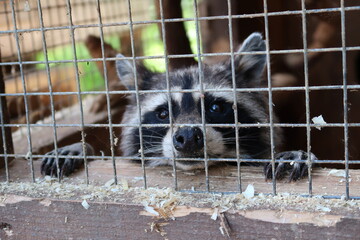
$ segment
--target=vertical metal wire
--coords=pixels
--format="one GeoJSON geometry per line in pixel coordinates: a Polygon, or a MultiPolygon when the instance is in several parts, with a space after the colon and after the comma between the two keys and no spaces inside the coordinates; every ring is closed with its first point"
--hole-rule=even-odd
{"type": "MultiPolygon", "coordinates": [[[[204,92],[203,79],[204,79],[203,70],[202,58],[201,53],[202,53],[201,49],[200,32],[198,14],[198,9],[197,0],[194,0],[194,10],[195,18],[196,38],[197,50],[198,64],[199,78],[200,92],[201,96],[204,96],[205,90],[204,92]]],[[[201,111],[202,127],[204,134],[204,157],[205,173],[205,177],[206,191],[210,191],[209,179],[208,164],[207,144],[205,117],[205,107],[204,98],[202,97],[200,98],[201,104],[201,111]]]]}
{"type": "Polygon", "coordinates": [[[263,0],[265,29],[266,54],[267,73],[268,91],[268,103],[269,111],[270,133],[271,154],[272,174],[272,189],[273,195],[277,195],[276,190],[275,163],[275,159],[274,152],[275,148],[274,141],[274,123],[273,110],[272,91],[271,72],[270,59],[270,55],[269,34],[268,12],[267,1],[267,0],[263,0]]]}
{"type": "Polygon", "coordinates": [[[342,55],[342,62],[343,84],[343,97],[344,131],[344,156],[345,166],[346,176],[345,181],[346,179],[346,185],[345,196],[346,200],[349,200],[350,196],[349,183],[349,157],[348,144],[349,140],[348,123],[348,108],[347,77],[347,70],[346,65],[347,63],[346,58],[347,54],[346,51],[345,26],[345,17],[344,0],[340,0],[341,8],[341,33],[342,55]]]}
{"type": "Polygon", "coordinates": [[[233,91],[234,105],[233,103],[234,116],[235,128],[236,148],[237,170],[238,190],[241,194],[242,191],[241,172],[240,148],[239,145],[239,128],[237,103],[236,80],[235,68],[234,59],[233,37],[232,28],[232,16],[231,11],[232,13],[231,4],[231,0],[227,0],[228,8],[228,17],[229,41],[231,57],[232,82],[233,91]]]}
{"type": "Polygon", "coordinates": [[[114,149],[114,141],[113,132],[112,119],[111,106],[109,92],[109,84],[107,74],[106,60],[105,59],[106,57],[104,47],[104,35],[103,31],[102,20],[101,9],[99,0],[97,0],[97,9],[98,13],[99,27],[101,44],[102,60],[103,64],[104,74],[105,87],[107,104],[108,120],[110,143],[111,157],[113,166],[114,180],[115,184],[117,184],[117,174],[115,158],[114,149]]]}
{"type": "Polygon", "coordinates": [[[57,136],[56,123],[55,114],[54,103],[53,94],[53,90],[50,71],[50,68],[48,60],[48,56],[47,47],[44,28],[43,16],[42,12],[41,1],[39,0],[37,1],[40,26],[42,36],[43,52],[46,64],[46,70],[48,83],[50,102],[51,113],[52,125],[54,137],[54,143],[55,157],[57,169],[57,174],[58,180],[60,183],[61,175],[60,177],[59,159],[58,155],[57,136]]]}
{"type": "MultiPolygon", "coordinates": [[[[173,114],[171,100],[171,89],[169,79],[169,62],[167,50],[166,39],[166,35],[164,18],[163,13],[163,0],[159,0],[160,13],[161,25],[162,35],[162,39],[164,46],[165,70],[166,69],[165,75],[166,77],[166,84],[168,100],[169,115],[170,133],[172,137],[173,135],[173,114]]],[[[174,185],[174,189],[178,191],[177,174],[176,167],[175,154],[173,150],[173,155],[171,160],[173,163],[173,169],[174,185]]]]}
{"type": "MultiPolygon", "coordinates": [[[[54,26],[53,19],[53,15],[51,11],[52,11],[51,3],[52,1],[46,0],[47,6],[48,8],[47,13],[49,21],[49,26],[53,27],[54,26]]],[[[55,39],[54,31],[52,29],[50,32],[52,39],[55,39]]],[[[61,42],[63,42],[59,45],[65,45],[64,40],[65,39],[61,38],[61,42]]],[[[70,95],[67,99],[69,105],[71,104],[70,95]]],[[[62,59],[65,59],[64,52],[65,51],[61,51],[62,55],[62,59]]],[[[61,71],[60,70],[56,68],[54,70],[57,72],[61,71]]],[[[62,100],[61,100],[60,104],[62,104],[66,101],[62,100]]],[[[65,112],[61,111],[59,112],[62,114],[65,112]]],[[[56,6],[57,11],[59,10],[58,6],[57,8],[56,6]]],[[[61,84],[63,80],[59,83],[56,84],[61,84]]],[[[42,120],[43,118],[45,116],[42,116],[42,120]]],[[[56,104],[59,104],[57,101],[56,104]]],[[[63,107],[61,106],[60,106],[61,108],[63,107]]],[[[67,78],[66,80],[68,80],[67,78]]],[[[59,17],[58,18],[59,20],[59,17]]]]}
{"type": "Polygon", "coordinates": [[[29,160],[30,160],[30,168],[32,181],[35,182],[35,177],[33,161],[32,152],[33,154],[32,145],[31,133],[29,115],[29,110],[27,94],[27,89],[25,80],[23,67],[21,53],[20,49],[20,45],[17,26],[16,15],[15,11],[14,0],[11,0],[12,18],[14,26],[14,36],[16,41],[17,53],[18,60],[21,77],[24,96],[25,109],[25,113],[27,130],[28,151],[27,155],[29,160]]]}
{"type": "MultiPolygon", "coordinates": [[[[30,24],[30,28],[34,28],[36,26],[33,23],[33,18],[32,18],[30,13],[31,13],[30,11],[27,15],[28,17],[28,21],[30,24]]],[[[40,88],[40,76],[39,71],[36,71],[37,90],[41,89],[40,88]]],[[[32,46],[35,46],[34,34],[32,32],[31,34],[31,42],[32,46]]],[[[42,104],[42,102],[39,103],[42,104]]],[[[43,119],[43,116],[42,117],[43,119]]]]}
{"type": "Polygon", "coordinates": [[[77,95],[78,97],[81,121],[81,138],[84,156],[84,163],[86,180],[86,184],[89,184],[89,177],[87,159],[85,140],[84,125],[84,116],[82,100],[79,73],[77,55],[76,51],[75,38],[75,30],[73,26],[72,13],[70,0],[67,0],[67,13],[69,22],[71,41],[74,58],[74,62],[75,74],[77,86],[77,95]]]}
{"type": "Polygon", "coordinates": [[[139,127],[140,149],[141,161],[142,168],[144,181],[144,187],[146,190],[147,186],[147,183],[145,166],[144,151],[143,145],[142,126],[141,119],[142,119],[140,102],[139,99],[139,93],[138,78],[136,64],[135,48],[134,37],[133,26],[132,15],[131,0],[127,0],[128,4],[129,23],[130,33],[131,47],[132,55],[133,69],[135,85],[135,94],[137,107],[138,111],[139,127]]]}
{"type": "MultiPolygon", "coordinates": [[[[7,13],[6,16],[6,23],[7,29],[11,29],[10,24],[10,23],[7,13]]],[[[15,92],[20,92],[19,89],[18,82],[16,78],[15,76],[15,79],[15,92]]],[[[21,111],[20,106],[21,105],[17,104],[16,109],[18,116],[21,116],[21,111]]],[[[6,13],[7,11],[7,4],[5,0],[4,2],[4,9],[6,13]]],[[[13,44],[10,44],[10,51],[13,52],[14,52],[13,44]]],[[[9,36],[9,43],[13,42],[11,41],[12,37],[10,33],[9,36]]],[[[20,132],[23,137],[23,128],[20,128],[20,132]]],[[[12,69],[16,68],[14,67],[16,66],[12,66],[12,69]]],[[[14,77],[15,75],[14,73],[14,77]]],[[[14,22],[13,23],[14,25],[14,22]]]]}
{"type": "Polygon", "coordinates": [[[306,124],[307,146],[307,153],[308,157],[307,161],[308,169],[308,178],[309,182],[308,189],[309,196],[312,196],[312,173],[311,175],[312,170],[311,145],[311,138],[310,117],[310,106],[309,87],[309,83],[308,62],[308,55],[307,34],[306,12],[306,9],[305,0],[301,0],[302,14],[302,33],[303,43],[304,71],[305,93],[306,118],[306,124]]]}
{"type": "MultiPolygon", "coordinates": [[[[56,15],[55,19],[62,19],[62,17],[60,13],[61,8],[57,7],[56,8],[56,15]]],[[[65,50],[63,48],[60,56],[61,60],[65,60],[66,58],[65,50]]],[[[60,42],[60,45],[64,46],[68,44],[68,42],[66,42],[65,38],[61,38],[59,42],[60,42]]],[[[52,19],[53,19],[53,14],[50,13],[49,16],[50,14],[49,18],[50,26],[54,26],[52,19]]],[[[74,96],[70,95],[69,95],[67,99],[70,106],[72,102],[73,101],[72,98],[74,96]]],[[[50,0],[47,0],[48,7],[49,6],[55,1],[50,0]],[[50,1],[50,3],[48,2],[50,1]]],[[[70,108],[67,108],[67,114],[71,114],[71,112],[70,108]]],[[[55,68],[57,72],[59,72],[62,70],[60,69],[55,68]]],[[[66,114],[65,111],[60,111],[60,113],[66,114]]],[[[67,78],[66,80],[73,79],[71,78],[67,78]]],[[[53,36],[54,38],[54,35],[53,36]]]]}

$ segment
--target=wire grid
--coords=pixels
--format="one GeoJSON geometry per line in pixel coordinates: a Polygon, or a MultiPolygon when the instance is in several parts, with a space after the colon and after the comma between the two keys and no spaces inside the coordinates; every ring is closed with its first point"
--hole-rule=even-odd
{"type": "MultiPolygon", "coordinates": [[[[103,16],[100,1],[66,1],[68,22],[60,25],[44,25],[42,10],[52,9],[51,5],[41,6],[42,2],[37,0],[40,25],[23,29],[17,25],[17,15],[19,11],[11,0],[11,10],[3,12],[12,15],[12,20],[13,30],[0,31],[0,35],[15,36],[17,55],[17,61],[13,60],[1,63],[2,66],[18,66],[22,83],[23,92],[0,94],[0,96],[24,96],[27,124],[4,124],[2,119],[2,127],[25,127],[27,131],[29,154],[7,154],[6,150],[1,156],[5,157],[28,158],[32,167],[31,172],[33,181],[35,181],[33,164],[33,158],[40,158],[45,155],[32,155],[31,127],[52,127],[54,136],[54,147],[57,151],[56,127],[78,127],[82,129],[86,127],[109,127],[111,152],[111,156],[103,156],[102,159],[109,159],[113,162],[115,183],[117,183],[116,160],[141,160],[144,180],[144,187],[147,188],[147,182],[145,161],[162,159],[173,161],[205,161],[205,178],[206,192],[210,191],[208,161],[237,162],[238,182],[236,191],[242,192],[241,173],[240,162],[272,163],[272,175],[275,176],[274,127],[287,127],[306,128],[307,138],[307,154],[311,153],[311,142],[310,135],[311,129],[319,125],[310,123],[310,91],[343,89],[344,123],[329,123],[321,127],[340,127],[344,129],[344,159],[332,160],[305,160],[309,166],[308,175],[309,182],[307,195],[312,196],[312,183],[311,164],[318,163],[345,163],[346,175],[345,199],[358,198],[357,196],[350,196],[349,181],[348,127],[360,127],[360,123],[349,123],[347,117],[347,90],[358,90],[360,85],[347,85],[346,52],[360,50],[360,46],[347,47],[345,39],[345,20],[346,12],[356,11],[360,10],[360,6],[345,7],[343,0],[338,8],[315,9],[306,9],[305,0],[301,0],[301,11],[288,11],[268,12],[268,0],[263,0],[263,13],[232,15],[231,2],[227,0],[228,10],[228,15],[221,16],[199,17],[198,2],[194,0],[193,6],[194,18],[163,19],[163,0],[159,0],[160,20],[151,20],[133,19],[135,1],[126,0],[127,19],[123,21],[113,21],[112,14],[103,16]],[[234,124],[207,124],[205,120],[204,100],[201,98],[202,122],[198,124],[182,124],[180,126],[201,127],[205,133],[207,127],[225,127],[238,129],[242,127],[264,127],[270,129],[271,153],[271,159],[239,159],[240,153],[238,140],[236,144],[236,158],[211,158],[207,156],[206,145],[204,151],[204,158],[184,158],[146,157],[142,151],[140,157],[132,157],[114,156],[114,141],[112,132],[114,127],[139,127],[140,143],[141,149],[143,149],[142,136],[142,128],[153,127],[170,127],[172,132],[175,125],[171,117],[172,108],[169,101],[170,124],[120,124],[111,122],[110,99],[110,94],[136,94],[139,120],[141,117],[141,109],[138,95],[152,93],[164,93],[169,94],[179,92],[184,93],[199,92],[199,90],[190,89],[177,91],[170,89],[168,59],[179,58],[197,57],[199,72],[202,73],[202,59],[206,57],[221,56],[227,56],[231,58],[232,77],[235,78],[234,58],[237,54],[230,40],[230,52],[214,53],[203,53],[201,48],[200,21],[218,20],[223,19],[228,20],[229,38],[232,39],[232,19],[255,18],[264,18],[264,28],[266,44],[266,52],[249,52],[240,54],[266,54],[267,70],[267,87],[255,88],[236,89],[234,80],[232,88],[221,90],[233,94],[235,103],[237,92],[263,92],[268,93],[269,123],[255,124],[238,124],[236,120],[234,124]],[[140,90],[135,83],[136,90],[131,91],[110,91],[106,77],[106,61],[115,61],[117,58],[101,58],[77,59],[76,54],[76,36],[75,30],[97,28],[99,32],[102,45],[101,53],[104,57],[104,30],[123,26],[127,26],[130,30],[132,56],[124,58],[133,62],[135,81],[137,84],[136,61],[147,59],[165,59],[166,69],[167,90],[140,90]],[[341,12],[341,47],[322,48],[308,49],[307,38],[307,15],[332,12],[341,12]],[[316,86],[309,86],[308,71],[308,54],[314,52],[342,52],[343,85],[316,86]],[[269,39],[269,16],[287,16],[296,15],[302,18],[302,31],[303,49],[270,50],[269,39]],[[304,69],[305,85],[296,87],[273,87],[271,80],[271,67],[270,63],[271,55],[290,53],[300,53],[304,55],[304,69]],[[272,94],[278,91],[301,91],[305,92],[306,118],[306,123],[291,124],[274,122],[272,94]],[[196,53],[192,54],[170,55],[166,53],[166,40],[165,22],[185,22],[194,21],[196,28],[196,53]],[[160,23],[162,31],[162,39],[165,45],[165,55],[151,56],[135,56],[133,26],[160,23]],[[77,67],[79,62],[94,62],[102,60],[106,85],[104,91],[81,91],[78,71],[77,67]],[[106,94],[109,124],[85,124],[83,117],[82,96],[90,94],[106,94]],[[53,97],[58,95],[76,95],[78,99],[82,118],[80,124],[60,124],[56,123],[53,97]],[[45,33],[52,30],[70,30],[74,58],[70,60],[47,60],[47,49],[65,43],[47,44],[45,33]],[[60,63],[73,63],[76,70],[77,91],[52,92],[50,65],[60,63]],[[20,33],[40,32],[42,36],[42,49],[46,57],[45,61],[23,60],[19,38],[20,33]],[[29,123],[27,97],[32,96],[43,96],[50,96],[52,123],[29,123]],[[48,77],[49,92],[27,92],[24,68],[34,64],[45,64],[48,77]],[[78,4],[85,7],[88,3],[96,4],[97,14],[91,16],[91,19],[98,23],[76,22],[72,19],[73,14],[72,9],[78,4]]],[[[85,156],[86,183],[89,182],[87,159],[98,159],[98,156],[85,156]]],[[[178,190],[176,163],[173,167],[174,188],[178,190]]],[[[277,194],[275,177],[272,179],[272,194],[277,194]]],[[[6,163],[7,181],[10,181],[8,165],[6,163]]],[[[85,142],[84,133],[82,130],[82,143],[85,151],[85,142]]],[[[360,160],[352,160],[351,164],[359,164],[360,160]]],[[[56,159],[68,157],[56,154],[56,159]]],[[[199,82],[203,82],[203,75],[200,73],[199,82]]],[[[206,89],[207,92],[219,91],[216,89],[206,89]]],[[[201,83],[200,94],[205,92],[201,83]]],[[[235,120],[237,117],[237,109],[235,109],[235,120]]],[[[337,199],[341,196],[329,196],[337,199]]],[[[204,141],[206,144],[206,136],[204,132],[204,141]]],[[[292,159],[283,161],[291,163],[292,159]]],[[[56,5],[55,9],[63,5],[56,5]]],[[[75,156],[72,158],[83,158],[75,156]]]]}
{"type": "MultiPolygon", "coordinates": [[[[0,18],[2,22],[7,23],[1,28],[0,41],[8,47],[2,49],[2,59],[5,65],[5,80],[10,91],[9,93],[20,93],[19,96],[13,96],[13,100],[23,96],[22,81],[22,77],[19,63],[13,64],[8,63],[18,61],[17,50],[17,42],[13,35],[16,30],[22,59],[22,63],[27,59],[32,60],[41,58],[41,63],[22,64],[22,68],[25,73],[24,79],[26,83],[28,92],[42,92],[47,91],[45,95],[30,96],[30,102],[49,95],[46,88],[48,88],[42,79],[46,79],[49,71],[46,71],[47,65],[51,65],[50,72],[55,92],[65,92],[72,88],[69,84],[76,74],[73,69],[69,69],[68,65],[75,65],[74,57],[68,55],[73,55],[71,48],[72,43],[72,39],[69,33],[69,28],[68,9],[66,1],[55,1],[43,0],[39,2],[35,0],[13,3],[13,10],[11,1],[4,1],[0,2],[0,18]],[[48,55],[41,54],[44,47],[42,35],[44,35],[46,42],[46,49],[50,50],[48,55]],[[64,69],[69,72],[68,76],[63,76],[64,69]],[[70,64],[63,61],[67,59],[71,59],[70,64]],[[51,63],[51,60],[60,60],[56,63],[51,63]],[[38,71],[40,67],[45,71],[38,71]],[[40,18],[39,12],[41,12],[42,20],[40,18]],[[16,28],[14,25],[16,20],[16,28]]],[[[87,0],[76,0],[71,3],[73,11],[73,24],[86,24],[98,22],[96,2],[87,0]]],[[[128,18],[127,12],[122,9],[126,5],[126,1],[117,1],[111,0],[102,2],[103,11],[107,13],[103,20],[105,23],[125,20],[128,18]],[[113,7],[115,4],[118,8],[113,7]]],[[[76,33],[74,37],[76,43],[76,51],[84,52],[81,47],[80,43],[90,34],[98,34],[98,27],[73,29],[76,33]]],[[[63,96],[60,101],[58,100],[54,102],[56,110],[73,105],[78,99],[75,91],[67,97],[63,96]]],[[[96,71],[94,66],[94,72],[88,71],[87,74],[81,74],[81,79],[89,78],[92,81],[82,81],[85,88],[88,82],[95,82],[96,71]]],[[[110,36],[126,30],[120,27],[114,28],[110,27],[106,29],[105,35],[110,36]]],[[[140,16],[144,17],[148,16],[144,7],[137,7],[134,12],[135,16],[140,16]]],[[[49,106],[44,104],[40,100],[39,105],[39,109],[51,111],[49,106]]],[[[17,115],[20,121],[25,114],[18,105],[17,115]]],[[[41,119],[47,116],[41,111],[41,119]]]]}

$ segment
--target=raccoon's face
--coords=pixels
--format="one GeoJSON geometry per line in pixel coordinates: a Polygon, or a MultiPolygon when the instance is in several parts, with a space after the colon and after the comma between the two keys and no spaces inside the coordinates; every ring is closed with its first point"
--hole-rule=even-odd
{"type": "MultiPolygon", "coordinates": [[[[143,124],[139,133],[139,127],[127,127],[123,128],[121,148],[125,156],[139,156],[141,144],[143,148],[143,154],[147,157],[160,157],[159,160],[152,160],[147,163],[151,165],[172,165],[172,161],[163,159],[182,158],[204,158],[205,152],[208,158],[219,158],[236,157],[236,130],[234,126],[235,118],[234,109],[237,109],[237,119],[239,123],[238,138],[240,157],[244,159],[268,157],[269,153],[269,133],[268,128],[251,127],[243,129],[242,124],[268,123],[268,118],[266,97],[257,92],[237,92],[235,103],[234,98],[231,62],[227,62],[210,66],[202,66],[202,77],[197,67],[177,70],[168,74],[168,86],[165,74],[152,73],[141,66],[136,66],[137,74],[138,90],[150,90],[137,96],[134,93],[131,97],[131,102],[124,115],[123,123],[135,125],[143,124]],[[154,94],[154,90],[161,90],[154,94]]],[[[265,55],[239,55],[234,58],[236,88],[242,88],[259,87],[265,63],[265,55]]],[[[135,77],[132,62],[125,60],[120,60],[116,62],[119,78],[131,90],[135,89],[135,77]]],[[[265,44],[260,34],[254,33],[246,39],[239,51],[242,52],[265,51],[265,44]]],[[[204,168],[204,161],[187,161],[183,159],[176,162],[176,166],[182,169],[204,168]]],[[[119,59],[124,56],[118,54],[119,59]]]]}

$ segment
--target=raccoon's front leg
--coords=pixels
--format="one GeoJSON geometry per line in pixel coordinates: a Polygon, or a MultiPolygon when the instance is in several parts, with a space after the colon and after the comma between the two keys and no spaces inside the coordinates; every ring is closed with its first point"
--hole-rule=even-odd
{"type": "MultiPolygon", "coordinates": [[[[291,151],[278,153],[275,157],[276,161],[275,166],[275,175],[276,179],[280,179],[284,178],[289,173],[289,181],[295,181],[300,179],[306,175],[308,171],[308,165],[303,161],[308,159],[308,154],[305,152],[300,150],[298,151],[291,151]],[[291,164],[287,162],[282,162],[278,163],[278,160],[292,160],[291,164]]],[[[264,171],[266,179],[272,179],[272,165],[273,164],[269,163],[264,166],[264,171]]],[[[317,160],[317,157],[311,152],[310,161],[317,160]]]]}
{"type": "MultiPolygon", "coordinates": [[[[74,143],[76,144],[68,145],[58,149],[57,154],[63,156],[65,155],[70,157],[62,158],[58,157],[59,163],[58,163],[60,170],[60,177],[69,175],[82,166],[83,166],[84,160],[83,158],[71,158],[71,156],[84,156],[83,147],[82,143],[74,143]]],[[[41,170],[41,174],[44,175],[57,176],[57,172],[56,153],[54,149],[53,151],[46,153],[46,156],[42,159],[41,170]]],[[[92,146],[86,143],[85,146],[86,155],[93,155],[94,153],[92,146]]]]}

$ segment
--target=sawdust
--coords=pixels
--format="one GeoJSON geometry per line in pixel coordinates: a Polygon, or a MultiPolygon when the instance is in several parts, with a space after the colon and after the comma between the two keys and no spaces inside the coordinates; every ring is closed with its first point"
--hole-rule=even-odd
{"type": "Polygon", "coordinates": [[[300,211],[319,212],[327,213],[339,210],[360,211],[360,201],[354,200],[346,201],[343,199],[327,199],[317,196],[311,198],[291,195],[287,193],[283,193],[276,196],[265,195],[261,193],[250,197],[245,194],[226,194],[200,193],[190,193],[178,192],[170,188],[150,188],[146,189],[138,187],[134,188],[120,184],[116,185],[108,184],[97,186],[82,184],[73,184],[64,182],[60,183],[53,179],[38,179],[36,183],[23,182],[21,183],[0,183],[0,205],[6,203],[6,195],[10,194],[36,198],[64,199],[65,200],[86,200],[91,207],[91,201],[98,201],[117,202],[131,204],[143,205],[146,210],[152,212],[154,216],[160,217],[164,219],[174,219],[173,212],[176,207],[181,206],[216,209],[216,216],[212,215],[213,219],[223,212],[240,210],[257,209],[283,209],[300,211]]]}

